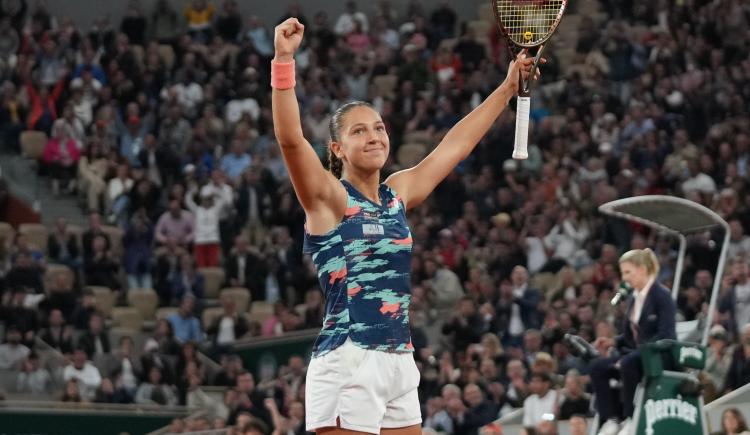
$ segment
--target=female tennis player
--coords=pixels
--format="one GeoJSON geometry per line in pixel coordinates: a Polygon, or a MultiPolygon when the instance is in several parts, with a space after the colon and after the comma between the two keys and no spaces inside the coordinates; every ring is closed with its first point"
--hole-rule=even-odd
{"type": "Polygon", "coordinates": [[[412,355],[409,324],[411,236],[405,211],[420,204],[460,161],[466,158],[517,92],[519,74],[528,77],[532,62],[523,52],[510,65],[506,80],[484,102],[452,128],[435,150],[416,166],[396,173],[381,184],[380,172],[389,155],[389,138],[381,115],[365,102],[346,103],[333,114],[330,127],[331,141],[329,148],[331,172],[326,171],[302,132],[299,109],[295,93],[294,54],[302,40],[304,28],[296,18],[290,18],[275,28],[275,57],[272,63],[272,99],[274,127],[295,191],[306,213],[305,252],[312,255],[326,299],[326,313],[322,330],[313,347],[313,357],[308,368],[306,383],[306,428],[317,433],[344,434],[359,433],[420,434],[421,414],[417,391],[420,376],[412,355]]]}

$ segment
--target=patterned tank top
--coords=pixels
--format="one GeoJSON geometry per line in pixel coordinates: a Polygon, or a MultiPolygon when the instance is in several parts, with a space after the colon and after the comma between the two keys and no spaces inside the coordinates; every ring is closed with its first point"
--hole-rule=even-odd
{"type": "Polygon", "coordinates": [[[334,229],[323,235],[305,234],[304,252],[310,254],[316,267],[320,284],[324,291],[326,314],[321,331],[313,347],[313,357],[321,356],[343,344],[349,336],[355,345],[368,349],[389,352],[413,352],[410,336],[408,309],[411,297],[410,290],[410,276],[412,240],[406,217],[404,205],[397,193],[383,183],[378,187],[381,206],[368,199],[345,180],[341,180],[347,192],[347,207],[344,218],[334,229]]]}

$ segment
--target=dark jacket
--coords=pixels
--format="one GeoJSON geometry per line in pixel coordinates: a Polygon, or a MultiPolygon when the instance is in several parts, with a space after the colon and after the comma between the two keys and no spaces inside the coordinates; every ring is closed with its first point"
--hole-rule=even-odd
{"type": "Polygon", "coordinates": [[[659,283],[654,283],[650,289],[643,305],[640,318],[637,327],[638,337],[634,336],[629,320],[634,306],[635,299],[631,296],[626,313],[625,320],[622,326],[622,333],[615,337],[617,347],[623,354],[635,349],[642,344],[663,339],[676,339],[676,305],[668,289],[659,283]]]}

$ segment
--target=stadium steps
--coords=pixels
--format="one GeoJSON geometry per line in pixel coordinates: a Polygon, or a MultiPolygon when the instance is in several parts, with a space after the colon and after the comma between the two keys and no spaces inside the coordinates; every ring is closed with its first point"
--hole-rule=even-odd
{"type": "Polygon", "coordinates": [[[0,168],[2,175],[8,182],[10,190],[20,199],[33,207],[38,194],[38,211],[41,215],[43,225],[52,225],[57,217],[65,217],[69,224],[78,225],[83,227],[87,226],[87,220],[75,197],[70,195],[61,195],[55,198],[52,192],[50,178],[40,176],[37,180],[36,164],[30,160],[26,159],[17,154],[4,150],[0,154],[0,168]]]}

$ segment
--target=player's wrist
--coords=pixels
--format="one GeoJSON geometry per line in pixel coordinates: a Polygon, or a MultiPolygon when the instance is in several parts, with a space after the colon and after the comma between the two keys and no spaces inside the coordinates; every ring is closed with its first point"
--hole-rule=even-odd
{"type": "Polygon", "coordinates": [[[295,60],[294,59],[294,54],[292,53],[287,54],[283,53],[277,53],[273,59],[273,62],[278,63],[290,63],[295,60]]]}

